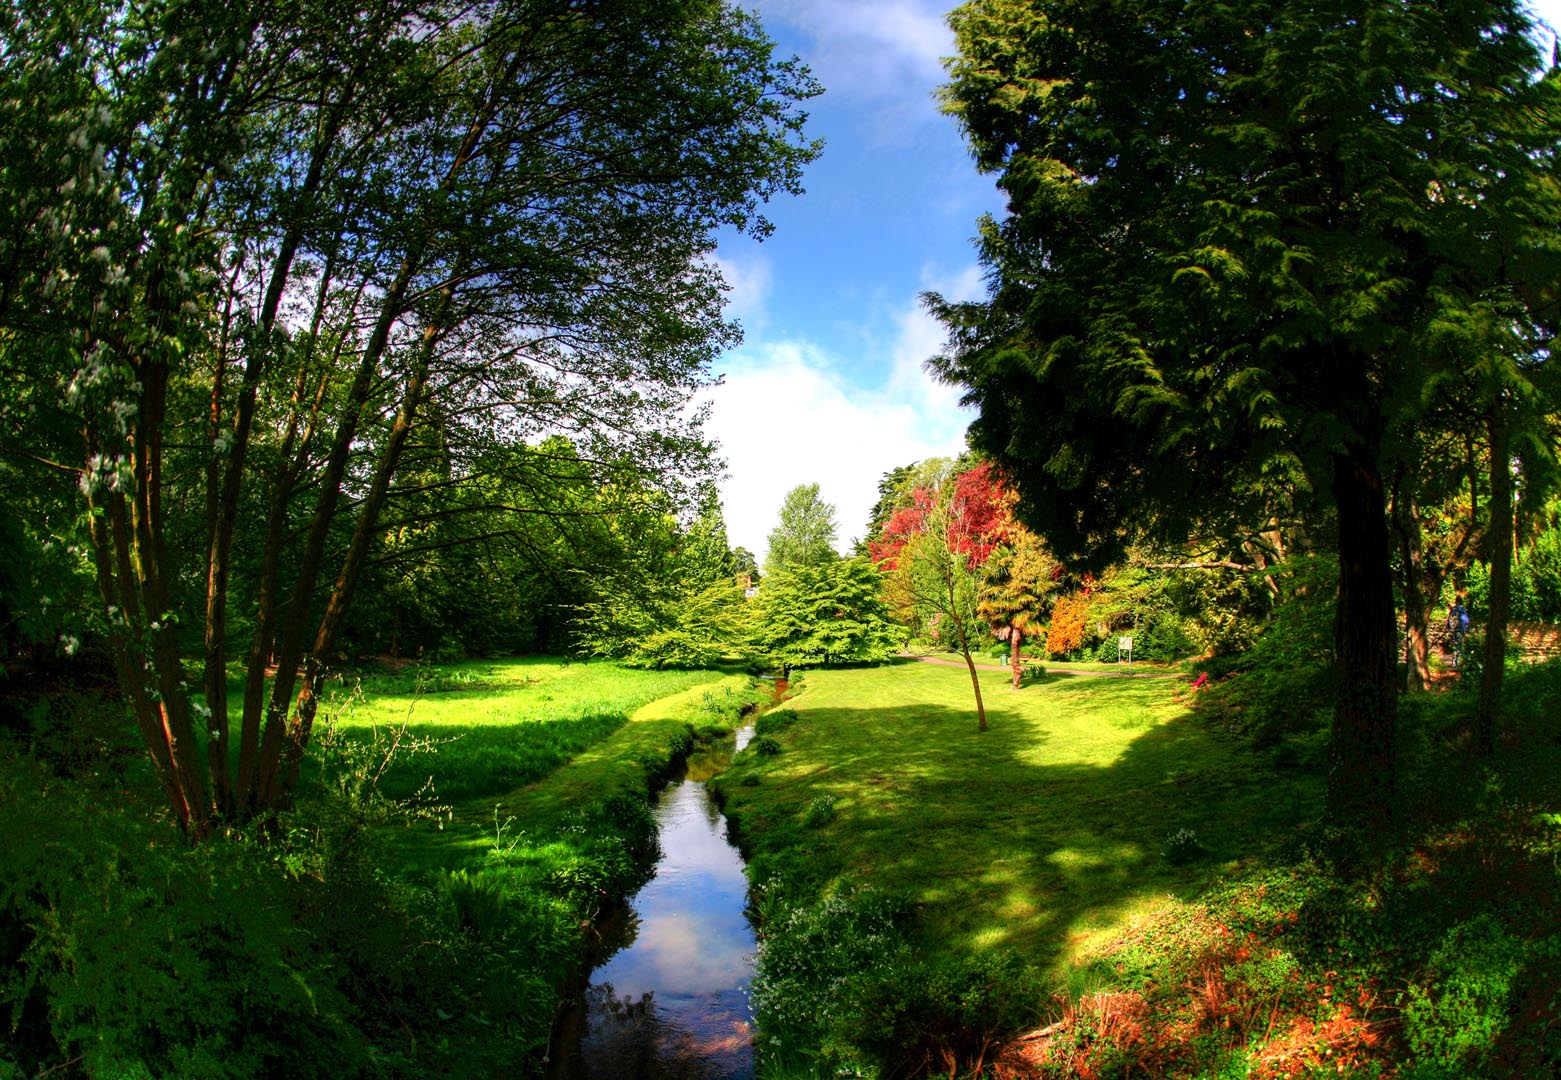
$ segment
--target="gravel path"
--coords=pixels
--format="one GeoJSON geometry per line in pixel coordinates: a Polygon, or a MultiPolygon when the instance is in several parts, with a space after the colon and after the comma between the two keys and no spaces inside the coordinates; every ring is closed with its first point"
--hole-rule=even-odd
{"type": "MultiPolygon", "coordinates": [[[[1131,673],[1125,672],[1084,670],[1047,667],[1044,674],[1083,677],[1130,678],[1181,678],[1186,676],[1184,672],[1143,671],[1131,673]]],[[[965,661],[903,652],[899,656],[934,665],[965,668],[965,661]]],[[[978,663],[974,665],[978,670],[995,671],[1011,671],[1010,665],[1002,665],[978,663]]]]}

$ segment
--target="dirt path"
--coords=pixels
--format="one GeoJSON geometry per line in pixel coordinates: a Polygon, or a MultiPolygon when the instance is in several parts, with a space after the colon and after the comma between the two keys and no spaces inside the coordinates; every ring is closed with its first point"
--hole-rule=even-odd
{"type": "MultiPolygon", "coordinates": [[[[1044,672],[1046,676],[1054,675],[1082,677],[1131,678],[1185,678],[1185,672],[1143,671],[1131,673],[1125,672],[1066,669],[1046,667],[1044,672]]],[[[959,660],[901,652],[899,656],[939,666],[945,666],[962,668],[966,666],[963,660],[959,660]]],[[[1011,667],[1006,665],[975,663],[976,670],[995,671],[1011,671],[1011,667]]]]}

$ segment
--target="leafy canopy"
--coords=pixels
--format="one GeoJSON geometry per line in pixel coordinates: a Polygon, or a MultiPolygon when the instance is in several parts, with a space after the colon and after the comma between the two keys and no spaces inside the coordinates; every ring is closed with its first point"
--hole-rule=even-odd
{"type": "Polygon", "coordinates": [[[816,566],[835,561],[839,557],[834,548],[837,530],[835,506],[821,499],[819,484],[798,485],[788,492],[781,507],[778,526],[768,535],[769,549],[764,568],[767,575],[798,566],[816,566]]]}

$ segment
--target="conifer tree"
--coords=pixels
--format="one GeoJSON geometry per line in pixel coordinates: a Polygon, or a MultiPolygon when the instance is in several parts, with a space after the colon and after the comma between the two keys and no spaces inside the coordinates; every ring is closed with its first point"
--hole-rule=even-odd
{"type": "MultiPolygon", "coordinates": [[[[1020,515],[1073,567],[1108,562],[1139,535],[1179,541],[1194,527],[1266,520],[1265,496],[1333,514],[1341,573],[1335,634],[1338,683],[1327,799],[1335,821],[1359,821],[1389,808],[1395,764],[1395,623],[1383,479],[1394,456],[1411,453],[1425,388],[1487,364],[1509,373],[1543,357],[1537,346],[1553,333],[1561,82],[1544,68],[1525,9],[1511,0],[1183,3],[1170,0],[971,0],[951,16],[959,47],[945,104],[965,128],[980,167],[997,175],[1010,200],[1007,218],[982,224],[983,256],[994,285],[987,302],[960,305],[927,298],[950,332],[949,348],[933,365],[980,409],[971,440],[1017,482],[1020,515]]],[[[1477,380],[1498,395],[1503,379],[1477,380]]]]}

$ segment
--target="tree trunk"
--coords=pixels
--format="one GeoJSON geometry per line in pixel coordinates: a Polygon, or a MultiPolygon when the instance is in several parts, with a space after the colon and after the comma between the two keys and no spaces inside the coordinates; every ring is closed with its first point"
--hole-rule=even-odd
{"type": "Polygon", "coordinates": [[[978,717],[978,730],[984,732],[988,730],[988,726],[976,667],[970,651],[965,625],[964,613],[958,601],[955,584],[951,573],[957,572],[954,561],[955,556],[951,553],[948,565],[951,574],[946,579],[948,605],[947,616],[955,625],[959,643],[971,679],[978,717]]]}
{"type": "Polygon", "coordinates": [[[1358,446],[1335,456],[1332,483],[1338,514],[1340,579],[1335,627],[1336,703],[1331,737],[1327,800],[1329,818],[1336,824],[1350,826],[1384,820],[1391,815],[1395,773],[1397,703],[1395,691],[1396,629],[1384,490],[1373,446],[1358,446]]]}
{"type": "Polygon", "coordinates": [[[1488,754],[1494,750],[1501,687],[1504,675],[1508,618],[1510,613],[1513,542],[1513,488],[1507,427],[1498,402],[1488,417],[1490,445],[1490,513],[1487,541],[1489,564],[1489,606],[1486,619],[1480,691],[1476,713],[1476,736],[1480,752],[1488,754]]]}
{"type": "Polygon", "coordinates": [[[979,683],[978,673],[963,632],[961,632],[961,648],[972,683],[978,717],[978,730],[984,732],[989,729],[984,709],[984,704],[979,683]]]}
{"type": "Polygon", "coordinates": [[[1012,689],[1019,690],[1021,685],[1022,665],[1021,649],[1023,636],[1017,626],[1010,626],[1010,662],[1012,674],[1012,689]]]}

